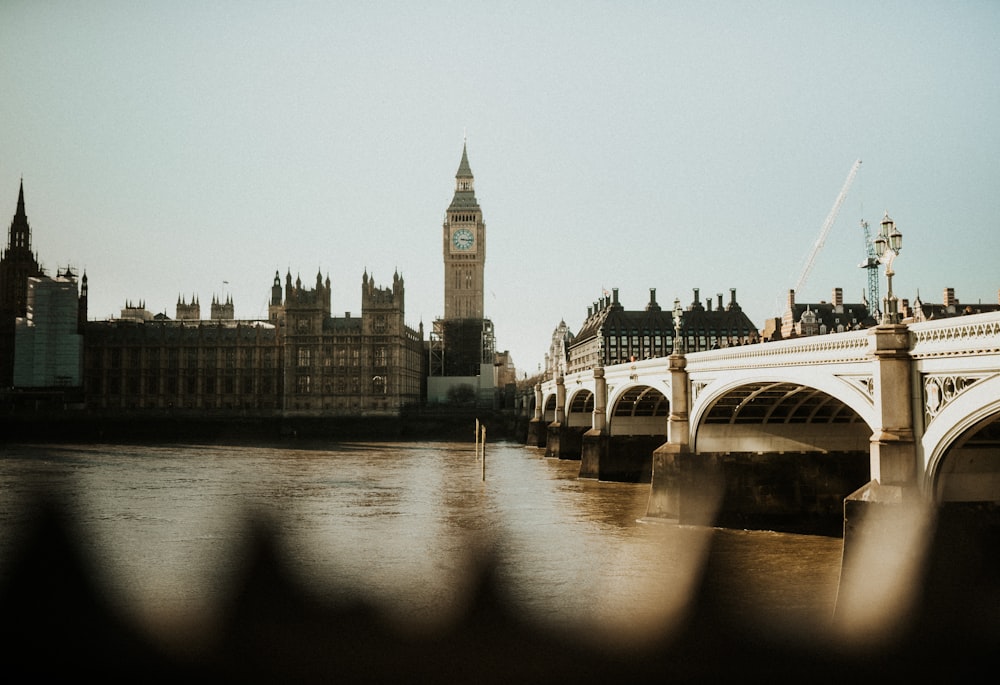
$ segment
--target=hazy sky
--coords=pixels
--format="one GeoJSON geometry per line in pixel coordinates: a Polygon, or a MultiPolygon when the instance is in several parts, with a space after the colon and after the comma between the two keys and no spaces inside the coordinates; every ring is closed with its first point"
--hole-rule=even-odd
{"type": "Polygon", "coordinates": [[[509,349],[519,369],[535,372],[561,319],[576,331],[602,290],[617,287],[625,308],[642,309],[652,287],[664,309],[700,288],[703,297],[737,288],[737,299],[756,325],[781,312],[855,159],[863,164],[797,300],[825,301],[837,285],[856,303],[866,287],[862,217],[875,229],[887,209],[905,236],[893,288],[900,296],[940,303],[942,288],[954,287],[961,302],[997,302],[1000,283],[1000,8],[997,2],[408,2],[5,2],[0,3],[0,219],[9,226],[22,176],[34,247],[48,272],[70,265],[88,274],[91,319],[116,317],[127,299],[173,317],[177,297],[198,295],[205,315],[213,296],[233,297],[237,318],[264,318],[275,270],[312,284],[318,271],[332,279],[334,315],[359,314],[363,270],[388,287],[396,270],[405,278],[407,323],[429,327],[443,312],[442,220],[452,196],[464,135],[487,230],[486,313],[495,323],[498,349],[509,349]]]}

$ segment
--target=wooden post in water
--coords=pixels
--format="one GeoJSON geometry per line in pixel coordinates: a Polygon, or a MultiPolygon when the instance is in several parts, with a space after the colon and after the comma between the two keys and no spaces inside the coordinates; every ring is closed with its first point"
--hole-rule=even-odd
{"type": "Polygon", "coordinates": [[[482,438],[482,481],[485,481],[486,469],[486,427],[482,426],[481,430],[482,438]]]}
{"type": "Polygon", "coordinates": [[[480,455],[480,431],[481,431],[479,419],[477,417],[476,422],[474,435],[475,445],[475,452],[477,460],[479,459],[480,455]]]}

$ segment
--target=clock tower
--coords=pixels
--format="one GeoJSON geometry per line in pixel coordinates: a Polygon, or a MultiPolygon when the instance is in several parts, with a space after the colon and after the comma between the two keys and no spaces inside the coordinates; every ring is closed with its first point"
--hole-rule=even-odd
{"type": "Polygon", "coordinates": [[[444,288],[444,320],[484,319],[485,224],[474,191],[474,179],[467,157],[466,145],[463,145],[463,153],[457,173],[454,197],[446,212],[443,228],[444,288]]]}

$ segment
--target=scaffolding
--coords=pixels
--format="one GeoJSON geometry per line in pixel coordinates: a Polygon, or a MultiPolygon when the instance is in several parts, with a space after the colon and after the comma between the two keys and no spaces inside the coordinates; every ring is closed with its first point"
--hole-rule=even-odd
{"type": "Polygon", "coordinates": [[[433,322],[429,347],[429,376],[480,376],[483,365],[493,366],[496,362],[494,325],[490,319],[460,319],[444,320],[438,319],[433,322]]]}

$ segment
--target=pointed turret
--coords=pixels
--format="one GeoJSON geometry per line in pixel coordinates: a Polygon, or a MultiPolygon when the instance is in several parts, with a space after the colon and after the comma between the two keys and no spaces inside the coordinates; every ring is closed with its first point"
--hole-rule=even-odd
{"type": "MultiPolygon", "coordinates": [[[[11,327],[15,318],[25,316],[27,304],[27,278],[43,275],[36,254],[31,253],[31,233],[25,209],[23,178],[20,183],[15,214],[10,224],[7,245],[0,255],[0,315],[11,327]]],[[[5,357],[8,362],[13,355],[11,347],[10,354],[0,348],[0,357],[5,357]]],[[[0,367],[0,386],[9,379],[0,367]]],[[[12,364],[0,364],[1,368],[8,366],[12,369],[12,364]]]]}
{"type": "Polygon", "coordinates": [[[21,250],[30,253],[30,228],[26,214],[23,185],[23,178],[20,183],[16,211],[11,223],[9,231],[8,250],[21,250]]]}
{"type": "Polygon", "coordinates": [[[457,210],[472,210],[479,209],[474,190],[474,177],[469,164],[467,152],[467,145],[463,142],[463,151],[461,161],[455,177],[456,181],[455,192],[452,203],[449,207],[449,212],[457,210]]]}
{"type": "Polygon", "coordinates": [[[282,290],[279,272],[276,270],[271,290],[271,298],[270,305],[280,305],[282,301],[282,290]]]}
{"type": "Polygon", "coordinates": [[[82,275],[80,290],[78,301],[78,333],[83,333],[88,316],[88,278],[85,270],[82,275]]]}
{"type": "Polygon", "coordinates": [[[465,178],[472,179],[473,175],[468,161],[467,150],[467,144],[463,142],[463,152],[459,168],[456,174],[456,178],[465,178]]]}

